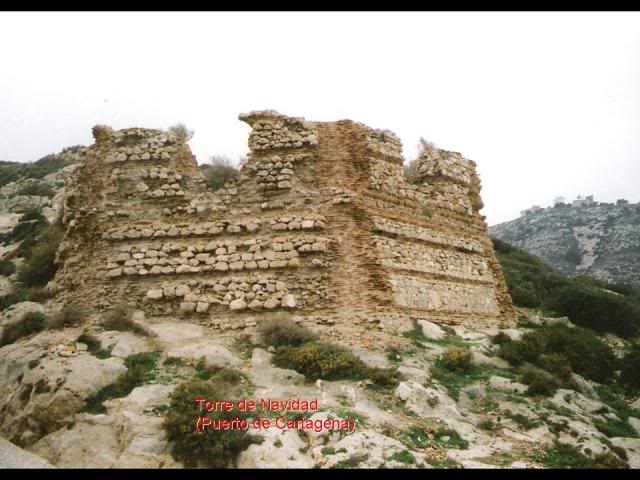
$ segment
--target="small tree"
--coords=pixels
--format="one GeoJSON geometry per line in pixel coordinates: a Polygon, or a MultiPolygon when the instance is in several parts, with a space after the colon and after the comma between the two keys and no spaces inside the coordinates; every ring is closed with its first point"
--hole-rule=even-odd
{"type": "Polygon", "coordinates": [[[420,160],[426,152],[433,150],[436,148],[433,142],[428,141],[422,137],[420,137],[418,145],[418,155],[416,159],[411,160],[408,164],[404,166],[404,176],[406,181],[417,186],[420,182],[420,176],[419,172],[420,160]]]}
{"type": "Polygon", "coordinates": [[[239,170],[229,158],[219,155],[210,156],[210,163],[201,166],[201,168],[206,179],[208,187],[214,191],[220,189],[227,182],[237,179],[239,175],[239,170]]]}
{"type": "Polygon", "coordinates": [[[429,151],[437,149],[434,143],[425,139],[424,137],[420,137],[418,146],[419,148],[419,156],[421,156],[425,153],[429,151]]]}
{"type": "Polygon", "coordinates": [[[173,134],[180,140],[185,142],[190,141],[194,134],[194,131],[189,129],[184,123],[178,123],[168,128],[169,133],[173,134]]]}

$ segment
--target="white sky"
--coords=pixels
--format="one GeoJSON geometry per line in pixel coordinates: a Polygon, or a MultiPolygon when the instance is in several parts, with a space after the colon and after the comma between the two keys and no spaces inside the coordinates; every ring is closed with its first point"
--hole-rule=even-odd
{"type": "Polygon", "coordinates": [[[549,206],[556,196],[594,195],[598,201],[640,200],[640,13],[77,13],[6,13],[0,13],[0,160],[32,161],[71,145],[92,143],[91,126],[101,123],[118,128],[137,126],[161,129],[181,121],[196,131],[190,144],[200,163],[217,153],[237,158],[246,152],[248,127],[236,119],[239,112],[270,109],[320,122],[347,118],[396,132],[404,142],[405,157],[413,158],[420,135],[443,148],[458,151],[477,162],[483,185],[484,212],[490,225],[517,217],[520,211],[534,204],[549,206]]]}

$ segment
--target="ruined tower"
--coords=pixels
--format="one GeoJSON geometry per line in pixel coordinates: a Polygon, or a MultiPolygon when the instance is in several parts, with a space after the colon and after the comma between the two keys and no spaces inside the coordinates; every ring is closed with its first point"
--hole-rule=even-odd
{"type": "Polygon", "coordinates": [[[137,128],[115,131],[107,127],[94,127],[95,144],[89,148],[66,205],[64,221],[67,231],[58,255],[60,267],[53,285],[60,301],[82,303],[100,311],[119,303],[132,303],[145,310],[147,316],[183,316],[223,330],[250,327],[269,317],[289,315],[300,321],[333,325],[332,330],[346,335],[355,325],[382,331],[422,319],[448,323],[509,322],[516,315],[481,214],[480,183],[473,163],[457,153],[427,148],[419,160],[417,185],[404,180],[401,142],[392,132],[372,129],[354,121],[310,122],[266,110],[239,116],[253,128],[249,137],[250,154],[237,179],[214,192],[209,190],[185,141],[164,131],[137,128]]]}

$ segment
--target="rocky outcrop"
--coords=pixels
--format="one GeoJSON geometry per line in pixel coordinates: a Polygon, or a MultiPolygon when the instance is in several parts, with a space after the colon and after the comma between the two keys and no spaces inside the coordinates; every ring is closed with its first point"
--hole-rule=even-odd
{"type": "Polygon", "coordinates": [[[569,274],[586,274],[605,281],[622,282],[640,285],[640,230],[637,226],[640,222],[640,203],[631,204],[623,200],[613,203],[595,202],[591,200],[575,201],[571,204],[558,203],[554,207],[525,211],[520,218],[490,227],[491,235],[521,248],[526,251],[539,257],[562,272],[569,274]]]}

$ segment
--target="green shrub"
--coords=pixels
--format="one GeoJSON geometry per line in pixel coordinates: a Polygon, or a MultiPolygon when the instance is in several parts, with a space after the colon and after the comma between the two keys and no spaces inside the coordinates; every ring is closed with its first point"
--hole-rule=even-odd
{"type": "Polygon", "coordinates": [[[460,449],[467,449],[469,445],[469,442],[461,437],[459,433],[455,430],[446,428],[438,428],[434,433],[434,440],[441,445],[447,448],[460,449]]]}
{"type": "Polygon", "coordinates": [[[394,346],[391,346],[387,348],[387,359],[388,359],[393,362],[399,362],[402,358],[402,353],[398,348],[394,346]]]}
{"type": "Polygon", "coordinates": [[[368,368],[366,375],[372,380],[374,384],[380,387],[393,387],[397,386],[402,377],[396,368],[390,368],[386,369],[380,368],[368,368]]]}
{"type": "Polygon", "coordinates": [[[369,369],[361,360],[348,350],[342,347],[323,342],[315,341],[306,343],[297,347],[280,347],[274,357],[274,364],[279,367],[293,369],[305,375],[308,380],[314,381],[318,379],[334,380],[348,378],[365,378],[369,369]]]}
{"type": "Polygon", "coordinates": [[[613,372],[616,367],[616,358],[610,347],[600,338],[592,332],[578,328],[571,328],[559,325],[558,325],[536,331],[544,337],[545,353],[560,353],[566,357],[573,371],[585,377],[601,383],[609,382],[613,377],[613,372]]]}
{"type": "Polygon", "coordinates": [[[622,367],[620,377],[620,382],[624,385],[632,389],[640,389],[640,345],[634,345],[625,355],[621,362],[622,367]]]}
{"type": "MultiPolygon", "coordinates": [[[[499,354],[515,366],[519,365],[526,361],[537,365],[543,368],[552,364],[554,369],[562,359],[557,356],[543,358],[543,355],[563,355],[572,371],[600,383],[609,381],[612,377],[616,364],[615,356],[609,346],[596,335],[590,331],[579,328],[573,328],[562,325],[552,325],[543,327],[524,335],[520,340],[507,343],[502,345],[499,354]]],[[[567,374],[566,370],[562,372],[550,371],[554,374],[558,373],[567,374]]]]}
{"type": "Polygon", "coordinates": [[[510,295],[515,304],[524,307],[541,309],[567,316],[575,324],[601,332],[610,332],[626,337],[632,337],[640,333],[640,293],[638,289],[627,285],[611,284],[585,276],[569,277],[562,274],[535,257],[501,240],[493,239],[494,247],[497,257],[501,264],[510,295]],[[618,295],[604,290],[612,290],[622,295],[618,295]]]}
{"type": "Polygon", "coordinates": [[[1,297],[0,298],[0,312],[15,304],[26,301],[30,301],[38,303],[41,303],[52,297],[52,294],[39,288],[25,288],[19,285],[10,293],[1,297]]]}
{"type": "Polygon", "coordinates": [[[492,343],[498,345],[504,345],[504,344],[512,342],[512,340],[510,336],[503,332],[499,332],[499,333],[492,337],[492,343]]]}
{"type": "Polygon", "coordinates": [[[168,366],[176,366],[180,367],[185,365],[185,361],[180,358],[176,357],[168,357],[164,360],[163,365],[168,366]]]}
{"type": "Polygon", "coordinates": [[[16,270],[16,268],[14,262],[8,259],[0,259],[0,275],[8,277],[9,276],[13,274],[16,270]]]}
{"type": "Polygon", "coordinates": [[[569,444],[560,443],[556,441],[553,445],[546,446],[534,454],[534,459],[542,463],[548,468],[558,469],[565,468],[579,469],[580,468],[590,468],[592,464],[591,460],[586,456],[577,448],[569,444]]]}
{"type": "Polygon", "coordinates": [[[144,336],[149,336],[149,331],[144,327],[134,322],[132,318],[133,310],[129,307],[125,305],[117,305],[105,313],[101,326],[106,330],[126,331],[130,331],[136,334],[144,336]]]}
{"type": "Polygon", "coordinates": [[[226,182],[232,181],[237,179],[239,175],[239,169],[227,158],[219,156],[212,156],[209,164],[201,165],[201,169],[205,177],[207,185],[211,190],[217,190],[223,187],[226,182]]]}
{"type": "Polygon", "coordinates": [[[627,338],[638,335],[640,324],[640,305],[629,298],[610,293],[597,288],[591,288],[584,286],[577,287],[565,287],[558,292],[551,307],[560,314],[568,316],[572,322],[580,326],[600,332],[611,332],[627,338]]]}
{"type": "Polygon", "coordinates": [[[51,186],[45,183],[41,182],[35,182],[27,185],[22,188],[16,192],[17,195],[34,196],[41,196],[51,198],[55,195],[55,193],[51,186]]]}
{"type": "Polygon", "coordinates": [[[506,410],[502,413],[508,418],[512,420],[518,424],[522,429],[529,430],[535,428],[540,425],[540,422],[529,418],[519,413],[514,413],[510,410],[506,410]]]}
{"type": "Polygon", "coordinates": [[[404,450],[400,452],[395,452],[392,456],[391,454],[390,460],[399,461],[397,462],[408,464],[414,464],[416,461],[415,457],[407,450],[404,450]]]}
{"type": "Polygon", "coordinates": [[[94,336],[84,331],[75,341],[87,345],[89,353],[95,353],[99,351],[101,347],[101,341],[94,336]]]}
{"type": "Polygon", "coordinates": [[[63,235],[62,229],[56,225],[51,225],[44,230],[38,239],[38,244],[29,249],[25,257],[25,262],[18,271],[18,278],[26,287],[40,287],[46,285],[54,276],[57,270],[57,266],[55,260],[57,250],[63,235]]]}
{"type": "Polygon", "coordinates": [[[178,124],[173,125],[168,128],[168,132],[174,135],[181,141],[186,142],[192,139],[194,134],[194,131],[188,128],[185,124],[181,123],[176,123],[178,124]]]}
{"type": "MultiPolygon", "coordinates": [[[[0,161],[0,187],[17,180],[21,178],[42,178],[47,175],[68,166],[71,162],[63,160],[61,156],[51,154],[42,158],[35,162],[30,163],[8,162],[0,161]]],[[[64,150],[70,150],[80,147],[76,146],[64,150]]]]}
{"type": "Polygon", "coordinates": [[[14,342],[19,339],[40,331],[45,330],[47,323],[47,318],[43,313],[37,312],[28,312],[22,316],[19,320],[5,325],[0,336],[0,347],[14,342]]]}
{"type": "Polygon", "coordinates": [[[469,348],[455,347],[446,350],[439,359],[440,364],[450,371],[455,372],[464,372],[469,370],[472,366],[472,354],[469,348]]]}
{"type": "Polygon", "coordinates": [[[79,306],[72,304],[67,304],[56,314],[50,319],[49,328],[58,329],[70,327],[79,325],[84,319],[86,315],[85,309],[79,306]]]}
{"type": "Polygon", "coordinates": [[[498,427],[491,418],[483,418],[478,424],[478,428],[485,430],[490,431],[496,430],[498,427]]]}
{"type": "Polygon", "coordinates": [[[609,438],[620,437],[637,438],[638,434],[634,428],[625,420],[619,420],[608,418],[604,421],[596,420],[593,425],[601,432],[609,438]]]}
{"type": "Polygon", "coordinates": [[[544,347],[543,338],[535,332],[529,332],[522,336],[521,340],[507,342],[502,344],[499,353],[503,358],[515,366],[518,366],[525,362],[535,362],[543,351],[544,347]]]}
{"type": "Polygon", "coordinates": [[[242,334],[235,338],[232,345],[234,350],[240,354],[242,358],[246,360],[251,358],[255,346],[253,342],[250,334],[242,334]]]}
{"type": "Polygon", "coordinates": [[[172,393],[170,397],[170,405],[163,424],[167,439],[171,446],[171,453],[175,460],[183,462],[186,467],[224,468],[232,464],[237,454],[249,446],[253,442],[247,430],[241,429],[215,430],[208,429],[200,432],[195,431],[194,422],[200,416],[206,416],[213,419],[224,419],[247,418],[248,414],[234,409],[228,412],[224,411],[199,412],[195,399],[201,397],[211,400],[226,400],[237,401],[238,391],[233,389],[234,385],[215,376],[208,380],[190,380],[178,386],[172,393]]]}
{"type": "Polygon", "coordinates": [[[544,354],[539,357],[537,364],[546,371],[553,373],[563,380],[568,380],[571,376],[573,372],[569,361],[565,355],[560,353],[550,353],[548,354],[544,354]]]}
{"type": "Polygon", "coordinates": [[[546,372],[536,369],[526,369],[522,376],[522,382],[529,386],[525,394],[531,396],[552,396],[559,386],[555,378],[546,372]]]}
{"type": "Polygon", "coordinates": [[[125,360],[127,371],[119,376],[114,383],[103,388],[97,394],[86,399],[85,411],[93,413],[102,413],[106,411],[103,402],[109,399],[127,396],[132,390],[148,381],[150,373],[155,367],[157,359],[157,354],[146,352],[129,356],[125,360]]]}
{"type": "Polygon", "coordinates": [[[23,214],[17,223],[10,232],[0,235],[0,240],[6,245],[15,242],[20,242],[24,243],[16,253],[23,256],[26,250],[35,244],[35,240],[49,224],[40,209],[32,208],[23,214]]]}
{"type": "Polygon", "coordinates": [[[292,346],[296,347],[308,342],[315,340],[316,336],[310,331],[287,318],[282,318],[265,321],[259,325],[259,331],[264,342],[268,345],[276,347],[285,346],[292,346]]]}

